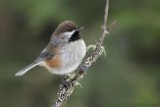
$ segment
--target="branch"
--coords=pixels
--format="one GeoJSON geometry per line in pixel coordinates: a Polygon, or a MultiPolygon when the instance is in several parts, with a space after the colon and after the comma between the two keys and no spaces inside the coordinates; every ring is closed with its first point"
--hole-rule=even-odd
{"type": "Polygon", "coordinates": [[[109,0],[106,0],[105,8],[104,19],[104,23],[102,27],[102,34],[98,40],[96,42],[96,47],[94,51],[88,56],[80,66],[78,69],[79,72],[74,76],[71,78],[64,78],[64,80],[60,83],[59,88],[59,92],[57,94],[57,98],[52,106],[53,107],[62,107],[62,105],[66,103],[67,100],[72,93],[74,89],[74,88],[78,83],[84,76],[87,70],[92,64],[92,63],[96,62],[97,58],[101,56],[102,55],[104,50],[103,50],[102,46],[104,39],[106,35],[109,35],[108,30],[116,23],[114,22],[109,26],[107,27],[108,10],[109,8],[109,0]]]}

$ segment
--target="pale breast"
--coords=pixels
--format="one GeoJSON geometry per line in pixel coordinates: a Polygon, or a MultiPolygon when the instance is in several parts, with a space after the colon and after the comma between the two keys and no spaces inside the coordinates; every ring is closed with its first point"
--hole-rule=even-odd
{"type": "Polygon", "coordinates": [[[61,57],[60,56],[61,67],[53,68],[51,69],[50,67],[49,70],[50,72],[54,74],[61,74],[61,75],[70,73],[74,71],[80,64],[86,53],[86,46],[83,40],[84,39],[81,39],[74,42],[71,42],[62,48],[59,53],[61,57]]]}
{"type": "Polygon", "coordinates": [[[83,40],[84,39],[81,39],[74,42],[71,42],[68,44],[64,46],[59,51],[55,57],[50,60],[42,62],[41,66],[42,66],[46,67],[49,71],[49,72],[53,74],[57,74],[62,75],[70,73],[77,69],[77,68],[80,64],[86,53],[86,46],[83,40]]]}
{"type": "Polygon", "coordinates": [[[81,40],[78,40],[74,42],[69,43],[65,48],[64,46],[64,50],[62,51],[64,51],[62,55],[63,63],[62,62],[63,67],[62,69],[64,70],[60,71],[65,74],[65,73],[69,73],[74,71],[80,64],[86,53],[86,47],[84,42],[83,39],[79,39],[81,40]]]}

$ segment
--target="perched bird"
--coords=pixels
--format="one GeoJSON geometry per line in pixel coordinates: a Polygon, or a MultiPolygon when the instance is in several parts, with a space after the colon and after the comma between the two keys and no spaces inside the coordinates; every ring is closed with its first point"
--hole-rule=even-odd
{"type": "Polygon", "coordinates": [[[49,70],[50,73],[55,74],[63,75],[68,74],[74,71],[80,64],[86,53],[86,47],[85,43],[80,34],[80,30],[84,28],[83,27],[79,27],[72,21],[65,21],[61,23],[60,23],[53,34],[52,33],[50,41],[48,44],[43,50],[40,55],[39,55],[35,61],[26,67],[22,69],[15,74],[15,76],[21,76],[23,75],[37,65],[42,66],[49,70]]]}

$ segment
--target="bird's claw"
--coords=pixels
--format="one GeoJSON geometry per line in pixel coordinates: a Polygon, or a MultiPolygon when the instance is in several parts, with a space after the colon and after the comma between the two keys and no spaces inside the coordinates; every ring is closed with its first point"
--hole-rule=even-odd
{"type": "Polygon", "coordinates": [[[92,48],[94,51],[96,49],[96,45],[89,45],[88,47],[87,45],[86,51],[87,51],[92,48]]]}

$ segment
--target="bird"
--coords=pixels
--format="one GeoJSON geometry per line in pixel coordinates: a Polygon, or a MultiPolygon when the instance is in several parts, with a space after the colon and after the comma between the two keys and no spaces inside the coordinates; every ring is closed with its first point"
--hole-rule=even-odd
{"type": "Polygon", "coordinates": [[[82,27],[78,27],[74,22],[70,20],[67,20],[60,23],[52,34],[50,40],[48,44],[43,50],[37,58],[30,64],[24,68],[18,71],[15,75],[16,76],[22,76],[33,68],[37,66],[41,66],[46,68],[51,74],[66,75],[71,73],[76,70],[82,61],[85,56],[86,52],[86,45],[81,35],[80,36],[80,31],[84,28],[82,27]]]}

